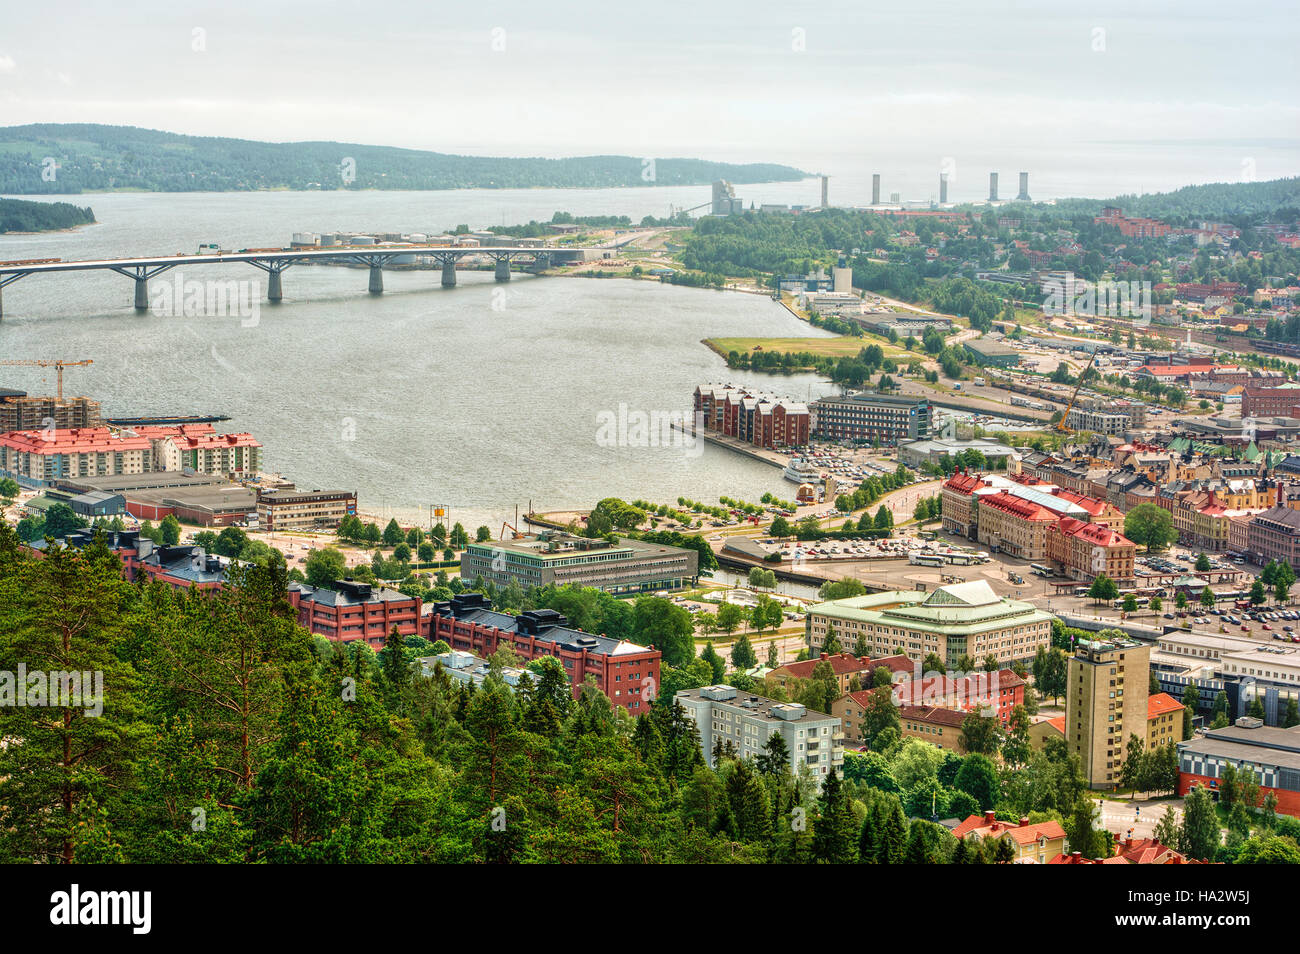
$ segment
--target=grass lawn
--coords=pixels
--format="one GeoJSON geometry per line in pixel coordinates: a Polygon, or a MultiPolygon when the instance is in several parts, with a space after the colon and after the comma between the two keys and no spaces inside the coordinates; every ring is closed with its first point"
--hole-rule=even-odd
{"type": "Polygon", "coordinates": [[[752,352],[757,345],[765,351],[790,352],[807,352],[816,356],[829,357],[856,356],[860,350],[872,344],[878,344],[887,356],[896,358],[907,353],[903,348],[894,347],[880,339],[849,336],[824,337],[749,338],[739,337],[723,337],[707,339],[705,343],[723,356],[734,350],[743,353],[752,352]]]}

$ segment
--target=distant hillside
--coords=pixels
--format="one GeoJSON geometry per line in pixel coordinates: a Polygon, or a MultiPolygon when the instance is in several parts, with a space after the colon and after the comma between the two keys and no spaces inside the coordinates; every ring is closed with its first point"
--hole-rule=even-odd
{"type": "Polygon", "coordinates": [[[10,199],[0,199],[0,233],[11,232],[34,232],[60,230],[95,222],[93,210],[88,207],[79,207],[63,202],[30,201],[10,199]]]}
{"type": "Polygon", "coordinates": [[[1244,226],[1270,220],[1294,220],[1300,216],[1300,177],[1259,182],[1223,183],[1188,186],[1173,192],[1133,196],[1120,196],[1105,201],[1076,199],[1057,201],[1057,208],[1067,212],[1095,213],[1105,206],[1119,206],[1129,216],[1155,218],[1180,226],[1202,219],[1225,221],[1244,226]]]}
{"type": "Polygon", "coordinates": [[[655,158],[653,181],[643,179],[643,159],[623,156],[594,156],[559,159],[461,156],[408,149],[332,142],[271,143],[223,138],[197,137],[137,128],[84,124],[39,124],[0,128],[0,194],[68,194],[100,190],[187,191],[222,191],[336,189],[426,190],[537,187],[592,188],[653,185],[699,185],[722,177],[736,183],[801,180],[807,174],[779,164],[730,164],[678,158],[655,158]],[[41,174],[47,156],[58,162],[54,181],[45,181],[41,174]],[[340,166],[347,158],[354,162],[347,183],[340,166]]]}

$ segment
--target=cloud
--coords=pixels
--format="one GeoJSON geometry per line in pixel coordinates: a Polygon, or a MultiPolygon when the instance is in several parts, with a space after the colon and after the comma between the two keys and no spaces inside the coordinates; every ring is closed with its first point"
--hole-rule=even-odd
{"type": "Polygon", "coordinates": [[[12,73],[16,71],[16,62],[12,57],[0,55],[0,74],[7,73],[12,73]]]}

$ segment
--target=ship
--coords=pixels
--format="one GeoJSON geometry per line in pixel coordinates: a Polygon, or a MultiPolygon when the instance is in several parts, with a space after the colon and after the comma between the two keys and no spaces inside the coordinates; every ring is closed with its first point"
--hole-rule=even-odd
{"type": "Polygon", "coordinates": [[[803,458],[792,458],[783,471],[784,478],[796,483],[814,483],[822,480],[824,476],[818,467],[803,458]]]}

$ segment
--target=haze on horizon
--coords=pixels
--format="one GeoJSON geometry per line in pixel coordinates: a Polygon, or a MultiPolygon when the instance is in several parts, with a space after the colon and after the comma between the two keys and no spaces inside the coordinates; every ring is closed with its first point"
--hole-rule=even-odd
{"type": "Polygon", "coordinates": [[[0,45],[0,112],[6,125],[39,122],[93,122],[271,141],[332,140],[484,155],[617,154],[782,162],[813,171],[866,157],[1038,157],[1096,147],[1217,149],[1230,156],[1271,150],[1275,159],[1260,178],[1300,173],[1300,108],[1297,104],[1297,20],[1286,0],[1257,0],[1229,5],[1201,0],[1091,3],[1086,10],[1010,0],[975,5],[959,0],[884,0],[878,3],[820,2],[593,5],[566,3],[425,4],[404,0],[368,7],[334,1],[177,6],[143,0],[125,9],[81,3],[60,6],[20,5],[8,11],[0,45]]]}

